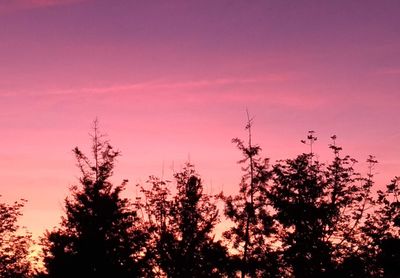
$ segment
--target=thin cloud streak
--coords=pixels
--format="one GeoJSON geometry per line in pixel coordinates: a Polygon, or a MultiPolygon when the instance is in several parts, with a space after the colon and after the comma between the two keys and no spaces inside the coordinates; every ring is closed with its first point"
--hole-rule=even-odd
{"type": "Polygon", "coordinates": [[[78,94],[85,93],[100,94],[104,94],[116,92],[133,91],[145,91],[163,89],[191,89],[204,88],[216,86],[248,84],[256,83],[271,82],[281,82],[289,80],[289,77],[282,75],[275,74],[271,74],[263,77],[257,78],[245,78],[241,79],[233,78],[223,78],[211,80],[183,81],[185,82],[165,82],[155,81],[139,83],[128,84],[122,85],[116,85],[100,87],[89,87],[77,89],[73,89],[63,90],[53,92],[53,94],[69,94],[73,93],[78,94]]]}
{"type": "Polygon", "coordinates": [[[162,105],[169,102],[184,104],[206,105],[211,102],[222,104],[260,104],[293,108],[302,110],[321,109],[328,106],[345,107],[354,105],[363,106],[377,105],[398,106],[394,96],[388,95],[364,95],[361,99],[358,93],[349,92],[343,95],[336,95],[313,88],[311,90],[301,89],[293,90],[285,86],[301,79],[305,76],[293,74],[266,74],[248,78],[238,78],[234,77],[167,82],[160,79],[146,82],[119,84],[104,86],[85,87],[70,89],[61,89],[33,91],[0,91],[0,98],[24,98],[39,102],[43,105],[63,102],[70,103],[86,101],[92,101],[96,99],[103,102],[118,96],[118,102],[127,103],[133,101],[137,103],[147,103],[162,99],[162,105]]]}
{"type": "Polygon", "coordinates": [[[87,1],[89,0],[14,0],[12,1],[8,1],[5,3],[0,3],[0,14],[5,13],[16,12],[14,11],[22,10],[40,8],[63,5],[74,4],[80,2],[87,1]]]}
{"type": "Polygon", "coordinates": [[[272,82],[282,82],[295,79],[291,75],[277,74],[269,74],[260,77],[244,78],[222,78],[210,80],[209,79],[177,82],[166,82],[158,80],[152,80],[154,81],[125,84],[117,84],[108,86],[90,87],[86,87],[70,89],[60,89],[42,91],[38,93],[34,92],[22,91],[15,92],[9,91],[0,91],[0,97],[8,97],[20,95],[40,97],[43,96],[57,96],[65,95],[70,96],[74,94],[78,95],[87,94],[94,94],[98,95],[103,94],[123,92],[143,92],[159,90],[180,89],[194,89],[215,87],[229,85],[241,85],[261,83],[272,82]]]}
{"type": "Polygon", "coordinates": [[[73,89],[51,90],[44,92],[6,92],[0,93],[0,97],[27,97],[48,103],[61,100],[66,101],[78,98],[81,100],[95,98],[104,100],[118,96],[126,102],[130,102],[134,98],[135,102],[141,102],[145,103],[157,99],[163,99],[164,104],[170,100],[174,103],[178,102],[180,104],[184,103],[188,104],[207,105],[211,102],[220,104],[267,103],[268,105],[289,107],[301,109],[311,109],[323,106],[326,101],[316,93],[294,92],[286,90],[260,89],[260,84],[279,84],[298,79],[298,77],[288,74],[269,74],[250,78],[220,78],[212,80],[208,79],[178,82],[151,81],[147,82],[106,86],[92,87],[86,87],[73,89]]]}
{"type": "Polygon", "coordinates": [[[382,76],[392,76],[396,77],[400,75],[400,68],[382,68],[375,71],[375,75],[382,76]]]}

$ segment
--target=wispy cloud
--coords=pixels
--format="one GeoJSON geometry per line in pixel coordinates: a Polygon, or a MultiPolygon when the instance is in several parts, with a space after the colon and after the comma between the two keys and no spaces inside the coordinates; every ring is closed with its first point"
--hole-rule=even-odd
{"type": "Polygon", "coordinates": [[[86,93],[99,94],[103,94],[119,92],[150,91],[159,90],[182,89],[199,89],[203,88],[224,86],[231,85],[240,85],[270,82],[277,82],[289,80],[289,77],[285,75],[272,74],[259,77],[249,78],[229,78],[207,79],[199,80],[170,82],[158,81],[153,81],[140,83],[122,84],[98,87],[87,87],[76,89],[63,90],[52,92],[55,94],[86,93]]]}
{"type": "Polygon", "coordinates": [[[46,7],[71,4],[84,1],[88,1],[86,0],[13,0],[11,1],[1,1],[0,4],[0,13],[4,13],[17,11],[19,10],[30,9],[46,7]]]}
{"type": "Polygon", "coordinates": [[[375,71],[375,74],[381,76],[400,76],[400,68],[382,68],[375,71]]]}
{"type": "Polygon", "coordinates": [[[325,102],[319,94],[287,90],[279,90],[267,89],[268,87],[298,78],[296,75],[286,74],[267,74],[259,76],[246,78],[235,78],[231,77],[223,78],[182,81],[170,81],[156,80],[145,82],[121,84],[117,84],[106,86],[73,88],[69,89],[48,90],[37,92],[0,93],[2,97],[22,96],[35,99],[46,100],[46,102],[61,101],[66,101],[76,99],[101,99],[116,98],[128,100],[135,99],[136,103],[144,102],[156,99],[170,100],[174,102],[203,105],[211,103],[227,104],[252,103],[258,104],[263,103],[270,105],[284,106],[302,109],[310,109],[323,106],[325,102]]]}
{"type": "Polygon", "coordinates": [[[144,82],[118,84],[114,84],[103,86],[84,87],[67,89],[61,89],[41,90],[41,92],[14,92],[6,91],[0,92],[0,96],[10,96],[23,94],[26,96],[61,96],[84,95],[103,95],[119,93],[123,93],[127,94],[134,93],[159,92],[167,91],[170,92],[174,90],[177,91],[185,91],[185,92],[193,90],[214,88],[218,89],[228,86],[249,86],[258,84],[277,83],[293,79],[292,75],[278,74],[268,74],[259,76],[246,78],[236,78],[232,77],[211,79],[192,80],[180,81],[173,81],[155,80],[144,82]]]}

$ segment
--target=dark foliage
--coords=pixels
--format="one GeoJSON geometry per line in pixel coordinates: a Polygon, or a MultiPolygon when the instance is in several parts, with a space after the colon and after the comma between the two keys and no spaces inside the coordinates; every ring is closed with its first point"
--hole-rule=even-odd
{"type": "MultiPolygon", "coordinates": [[[[370,191],[372,183],[369,179],[365,180],[361,179],[358,174],[354,172],[353,165],[356,161],[347,156],[340,157],[340,148],[334,144],[330,146],[335,156],[331,164],[327,166],[316,161],[312,152],[300,155],[296,158],[278,162],[273,168],[273,184],[272,189],[267,195],[272,204],[276,220],[282,225],[279,235],[283,253],[283,258],[287,273],[295,277],[334,277],[347,271],[346,265],[350,263],[362,265],[362,261],[358,262],[355,256],[360,242],[360,227],[363,221],[367,205],[371,203],[370,191]]],[[[358,273],[363,273],[363,269],[358,269],[358,273]]]]}
{"type": "Polygon", "coordinates": [[[212,233],[219,220],[217,208],[208,195],[203,193],[203,186],[201,180],[196,173],[192,165],[187,164],[183,170],[175,174],[177,194],[172,197],[167,187],[168,183],[153,177],[148,181],[152,186],[150,190],[143,189],[146,200],[144,206],[148,219],[148,227],[151,232],[154,267],[157,276],[176,277],[222,277],[225,271],[227,252],[220,242],[214,240],[212,233]]]}
{"type": "Polygon", "coordinates": [[[45,255],[44,262],[49,277],[140,277],[146,269],[144,258],[146,239],[146,233],[140,227],[140,221],[129,200],[120,196],[125,187],[126,181],[115,187],[109,180],[113,173],[114,164],[119,152],[114,150],[107,141],[102,140],[95,122],[94,134],[92,138],[92,147],[93,163],[77,148],[73,149],[82,175],[80,179],[80,186],[72,186],[71,191],[72,197],[67,198],[65,202],[66,215],[62,220],[61,227],[47,233],[44,251],[45,255]]]}
{"type": "Polygon", "coordinates": [[[362,228],[363,243],[360,256],[364,259],[367,268],[373,277],[400,277],[400,199],[400,178],[395,177],[387,187],[385,191],[378,190],[376,199],[374,201],[374,211],[368,215],[363,227],[362,228]]]}
{"type": "MultiPolygon", "coordinates": [[[[244,157],[239,162],[243,172],[238,194],[233,196],[211,196],[204,193],[202,181],[192,165],[188,164],[179,172],[175,174],[173,182],[151,176],[148,182],[149,187],[143,187],[135,203],[121,196],[128,181],[116,186],[110,182],[118,153],[98,132],[96,122],[92,139],[91,160],[75,147],[74,152],[81,175],[79,186],[71,186],[71,195],[65,199],[65,214],[59,227],[47,233],[43,241],[43,259],[45,270],[35,277],[169,277],[173,278],[200,277],[292,277],[296,278],[339,277],[348,278],[352,277],[387,278],[400,277],[400,177],[395,177],[385,189],[374,192],[374,168],[377,162],[373,156],[368,157],[368,173],[364,178],[353,169],[357,161],[348,156],[341,156],[342,148],[336,145],[336,136],[332,136],[333,160],[328,163],[320,163],[313,151],[313,145],[317,139],[312,130],[302,142],[310,147],[310,152],[301,154],[292,159],[282,160],[270,165],[269,160],[261,157],[261,147],[252,143],[252,122],[249,117],[247,125],[248,140],[232,139],[244,157]],[[217,205],[222,198],[225,206],[224,214],[229,223],[220,240],[215,238],[215,229],[220,220],[217,205]]],[[[31,242],[30,236],[19,232],[17,221],[24,201],[9,205],[0,203],[0,277],[27,278],[33,276],[27,252],[31,242]]]]}
{"type": "Polygon", "coordinates": [[[29,255],[29,249],[31,242],[31,238],[29,234],[25,234],[22,232],[17,224],[18,219],[21,215],[21,210],[26,200],[21,200],[20,202],[16,202],[10,205],[4,203],[0,203],[0,277],[5,278],[23,278],[30,277],[31,265],[28,255],[29,255]]]}
{"type": "Polygon", "coordinates": [[[261,158],[259,154],[262,149],[257,145],[252,145],[251,120],[249,119],[246,129],[248,132],[248,140],[247,145],[241,140],[237,138],[232,140],[243,154],[243,159],[238,162],[243,165],[242,169],[244,173],[240,185],[239,194],[235,196],[223,197],[225,204],[225,214],[227,218],[233,222],[233,226],[223,233],[228,245],[234,253],[231,257],[231,262],[236,270],[241,272],[241,277],[249,276],[252,277],[281,277],[279,272],[280,266],[278,258],[279,254],[274,246],[276,230],[276,226],[272,217],[269,201],[266,197],[269,189],[268,184],[271,174],[268,165],[268,159],[261,158]]]}

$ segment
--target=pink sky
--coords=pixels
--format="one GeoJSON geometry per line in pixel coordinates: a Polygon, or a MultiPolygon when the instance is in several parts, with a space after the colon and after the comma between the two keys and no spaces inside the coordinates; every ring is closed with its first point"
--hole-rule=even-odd
{"type": "MultiPolygon", "coordinates": [[[[230,142],[233,137],[245,137],[246,107],[254,117],[254,138],[263,148],[264,154],[274,160],[290,157],[307,150],[300,142],[309,130],[315,130],[319,139],[315,148],[324,162],[330,158],[327,148],[331,134],[337,135],[346,152],[362,162],[372,153],[380,162],[376,181],[383,185],[400,172],[400,91],[400,4],[397,0],[369,1],[186,1],[26,0],[0,1],[0,126],[2,147],[0,151],[0,192],[2,201],[13,201],[20,198],[29,199],[22,222],[37,236],[57,224],[69,186],[77,183],[78,173],[71,150],[77,145],[87,150],[91,123],[97,117],[113,145],[123,152],[116,169],[115,180],[130,179],[128,193],[133,196],[135,183],[142,182],[151,174],[171,176],[172,168],[176,170],[189,158],[197,167],[209,190],[235,193],[241,173],[237,164],[240,154],[230,142]]],[[[365,164],[360,163],[360,172],[365,171],[365,164]]]]}

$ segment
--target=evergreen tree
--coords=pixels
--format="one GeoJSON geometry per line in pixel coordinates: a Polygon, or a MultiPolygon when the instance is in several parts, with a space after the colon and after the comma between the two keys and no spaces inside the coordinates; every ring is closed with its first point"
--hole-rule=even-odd
{"type": "Polygon", "coordinates": [[[9,205],[5,203],[0,203],[0,277],[5,278],[25,278],[30,277],[31,264],[29,260],[29,248],[32,242],[29,234],[22,233],[17,223],[18,219],[21,215],[21,210],[26,200],[22,200],[19,202],[14,202],[13,204],[9,205]]]}
{"type": "Polygon", "coordinates": [[[143,189],[146,199],[144,206],[149,219],[148,224],[152,235],[153,255],[157,276],[178,278],[191,277],[222,277],[225,271],[226,257],[226,251],[219,242],[214,240],[212,233],[219,220],[217,208],[208,195],[203,193],[203,186],[201,180],[196,173],[192,165],[187,164],[182,171],[175,174],[177,194],[172,197],[167,187],[168,183],[153,177],[149,180],[152,188],[148,190],[143,189]]]}
{"type": "Polygon", "coordinates": [[[71,191],[72,197],[66,198],[65,203],[66,216],[62,218],[61,227],[47,233],[44,251],[45,256],[44,263],[49,277],[139,277],[146,268],[144,257],[145,251],[146,235],[140,228],[141,223],[129,200],[120,196],[126,185],[126,179],[121,185],[115,186],[109,181],[112,176],[115,162],[120,153],[114,150],[98,131],[97,122],[95,122],[92,140],[92,161],[77,148],[73,149],[81,175],[80,186],[72,186],[71,191]]]}

